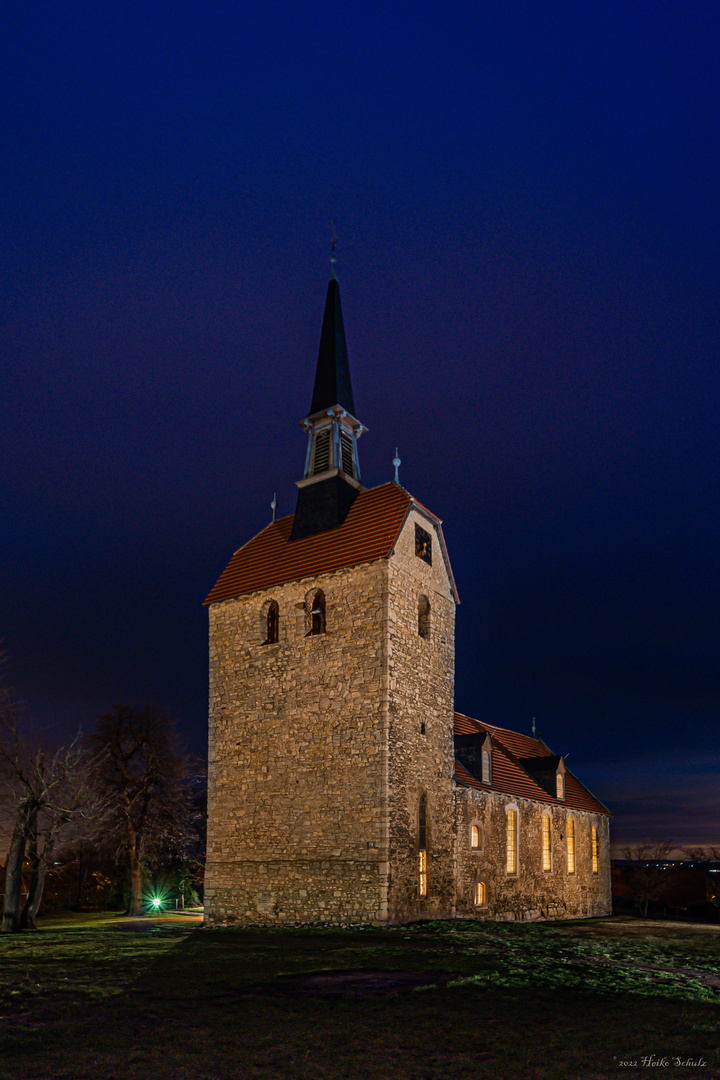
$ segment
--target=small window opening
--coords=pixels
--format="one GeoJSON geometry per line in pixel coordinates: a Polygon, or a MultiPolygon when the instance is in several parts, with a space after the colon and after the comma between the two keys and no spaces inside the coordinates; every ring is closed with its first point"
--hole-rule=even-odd
{"type": "Polygon", "coordinates": [[[310,614],[310,636],[320,635],[326,633],[326,605],[324,593],[319,589],[312,599],[310,614]]]}
{"type": "Polygon", "coordinates": [[[565,796],[564,782],[564,778],[562,773],[558,772],[556,775],[556,797],[561,800],[563,800],[565,796]]]}
{"type": "Polygon", "coordinates": [[[514,875],[517,871],[517,811],[513,809],[507,809],[507,816],[506,855],[506,872],[514,875]]]}
{"type": "Polygon", "coordinates": [[[426,734],[426,726],[425,722],[421,722],[420,729],[421,736],[426,734]]]}
{"type": "Polygon", "coordinates": [[[487,750],[483,750],[482,755],[482,765],[481,774],[482,782],[486,784],[491,784],[490,763],[490,755],[487,750]]]}
{"type": "Polygon", "coordinates": [[[470,840],[472,849],[478,849],[480,846],[480,831],[478,825],[472,825],[471,830],[471,835],[470,840]]]}
{"type": "Polygon", "coordinates": [[[549,814],[544,814],[542,820],[542,868],[545,873],[551,871],[551,824],[549,814]]]}
{"type": "Polygon", "coordinates": [[[421,638],[428,639],[430,632],[430,605],[426,596],[420,595],[418,602],[418,633],[421,638]]]}
{"type": "Polygon", "coordinates": [[[486,904],[486,899],[487,891],[485,882],[480,881],[475,883],[474,890],[474,902],[475,906],[482,906],[486,904]]]}
{"type": "Polygon", "coordinates": [[[573,819],[569,817],[567,823],[567,870],[569,874],[575,874],[575,847],[574,824],[573,819]]]}
{"type": "Polygon", "coordinates": [[[326,430],[316,433],[313,466],[313,475],[316,475],[329,469],[330,450],[330,431],[326,430]]]}
{"type": "Polygon", "coordinates": [[[591,834],[592,864],[592,874],[598,874],[598,846],[597,827],[592,825],[591,834]]]}
{"type": "Polygon", "coordinates": [[[279,638],[279,606],[276,601],[272,601],[269,606],[267,612],[267,634],[265,644],[273,644],[278,642],[279,638]]]}

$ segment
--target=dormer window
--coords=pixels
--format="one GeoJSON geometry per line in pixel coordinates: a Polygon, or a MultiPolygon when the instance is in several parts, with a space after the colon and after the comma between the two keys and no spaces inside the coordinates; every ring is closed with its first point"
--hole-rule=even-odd
{"type": "Polygon", "coordinates": [[[559,770],[556,775],[556,797],[560,800],[564,800],[565,796],[565,785],[564,776],[559,770]]]}
{"type": "Polygon", "coordinates": [[[491,762],[489,750],[485,749],[482,752],[482,783],[489,784],[491,783],[491,762]]]}

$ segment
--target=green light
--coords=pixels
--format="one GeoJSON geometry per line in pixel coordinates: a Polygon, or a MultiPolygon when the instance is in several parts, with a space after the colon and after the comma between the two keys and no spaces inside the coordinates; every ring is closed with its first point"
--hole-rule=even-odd
{"type": "Polygon", "coordinates": [[[161,907],[162,903],[162,899],[158,897],[154,897],[152,900],[152,904],[153,908],[157,909],[161,907]]]}

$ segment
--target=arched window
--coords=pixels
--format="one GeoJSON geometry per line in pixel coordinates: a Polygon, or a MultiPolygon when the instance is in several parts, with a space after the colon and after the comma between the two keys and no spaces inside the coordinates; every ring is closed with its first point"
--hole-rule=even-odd
{"type": "Polygon", "coordinates": [[[564,777],[562,773],[558,772],[556,775],[556,797],[561,800],[563,800],[565,796],[565,792],[564,777]]]}
{"type": "Polygon", "coordinates": [[[544,814],[542,818],[542,868],[543,872],[551,872],[551,820],[549,814],[544,814]]]}
{"type": "Polygon", "coordinates": [[[313,590],[306,595],[305,602],[306,636],[315,636],[325,634],[326,630],[326,603],[324,591],[319,590],[313,590]]]}
{"type": "Polygon", "coordinates": [[[430,634],[430,606],[428,598],[422,594],[418,601],[418,633],[421,638],[427,639],[430,634]]]}
{"type": "Polygon", "coordinates": [[[517,824],[517,810],[510,807],[507,811],[506,836],[506,872],[509,874],[517,874],[517,835],[518,831],[517,824]]]}
{"type": "Polygon", "coordinates": [[[259,639],[263,645],[274,644],[279,640],[279,606],[276,600],[268,600],[263,605],[260,612],[259,627],[259,639]]]}
{"type": "Polygon", "coordinates": [[[568,817],[567,822],[567,871],[570,875],[575,873],[575,846],[574,823],[572,817],[568,817]]]}
{"type": "Polygon", "coordinates": [[[474,891],[474,902],[475,906],[484,906],[487,901],[487,892],[486,883],[482,881],[475,882],[474,891]]]}
{"type": "Polygon", "coordinates": [[[267,629],[266,644],[270,644],[277,643],[279,639],[279,604],[275,601],[271,601],[267,613],[267,629]]]}
{"type": "Polygon", "coordinates": [[[481,846],[481,838],[480,827],[474,823],[471,827],[470,838],[470,845],[472,849],[479,849],[481,846]]]}
{"type": "Polygon", "coordinates": [[[591,841],[592,863],[592,874],[598,874],[598,846],[597,827],[592,825],[591,830],[591,841]]]}
{"type": "Polygon", "coordinates": [[[489,750],[482,750],[482,761],[481,770],[482,782],[486,784],[491,784],[491,767],[489,750]]]}
{"type": "Polygon", "coordinates": [[[418,811],[418,863],[419,893],[420,897],[426,897],[428,890],[427,859],[428,824],[427,817],[427,796],[424,794],[420,796],[418,811]]]}

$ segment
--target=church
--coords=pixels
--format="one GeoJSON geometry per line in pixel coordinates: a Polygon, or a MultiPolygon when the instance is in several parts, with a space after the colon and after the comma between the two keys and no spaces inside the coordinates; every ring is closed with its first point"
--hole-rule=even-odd
{"type": "Polygon", "coordinates": [[[395,481],[366,489],[361,482],[357,441],[366,429],[356,417],[335,261],[325,305],[311,406],[301,423],[309,441],[294,514],[275,520],[236,551],[208,596],[210,672],[208,841],[205,886],[206,924],[385,924],[427,919],[469,918],[518,920],[574,918],[610,914],[609,813],[542,740],[454,712],[455,609],[459,599],[439,517],[395,481]]]}

